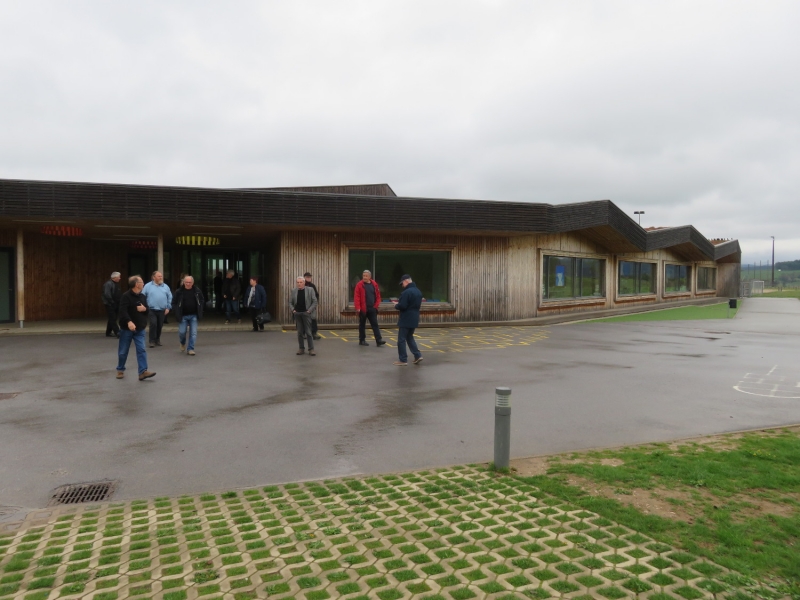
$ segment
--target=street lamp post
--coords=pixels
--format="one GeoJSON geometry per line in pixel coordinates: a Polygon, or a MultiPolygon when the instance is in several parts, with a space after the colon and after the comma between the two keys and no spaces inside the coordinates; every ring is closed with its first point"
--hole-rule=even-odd
{"type": "Polygon", "coordinates": [[[645,211],[634,211],[634,215],[638,215],[638,222],[641,227],[641,215],[645,214],[645,211]]]}
{"type": "Polygon", "coordinates": [[[775,246],[775,236],[771,236],[772,240],[772,268],[771,287],[774,288],[775,286],[775,250],[774,252],[775,246]]]}

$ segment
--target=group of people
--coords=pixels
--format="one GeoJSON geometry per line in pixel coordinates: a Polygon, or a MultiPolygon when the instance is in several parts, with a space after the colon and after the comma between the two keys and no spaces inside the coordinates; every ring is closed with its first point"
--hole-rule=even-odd
{"type": "MultiPolygon", "coordinates": [[[[136,347],[139,380],[149,379],[157,374],[148,369],[145,341],[145,332],[149,330],[149,347],[162,346],[161,336],[164,323],[168,315],[173,314],[178,324],[180,350],[190,356],[196,356],[195,346],[197,337],[198,323],[203,317],[205,302],[203,294],[191,275],[184,275],[174,294],[164,282],[162,272],[154,271],[150,281],[145,285],[140,275],[134,275],[128,279],[128,291],[122,293],[119,284],[121,276],[119,272],[113,272],[109,280],[104,284],[102,297],[108,317],[106,336],[119,338],[118,350],[117,379],[123,379],[131,343],[136,347]]],[[[263,323],[258,323],[257,316],[266,308],[266,292],[254,276],[250,281],[250,289],[244,293],[244,305],[250,312],[253,322],[253,331],[263,331],[263,323]]],[[[230,279],[234,271],[229,271],[230,279]]],[[[236,309],[238,314],[238,298],[236,309]]]]}
{"type": "MultiPolygon", "coordinates": [[[[118,338],[118,361],[116,371],[116,379],[123,379],[131,343],[135,345],[140,382],[153,377],[157,374],[148,369],[145,332],[149,330],[149,348],[161,347],[161,333],[167,316],[173,314],[178,324],[180,350],[194,357],[198,325],[203,316],[205,301],[203,294],[191,275],[184,275],[174,294],[164,282],[163,273],[155,270],[146,286],[141,276],[135,275],[128,279],[128,291],[122,293],[119,285],[121,274],[114,271],[103,287],[102,299],[108,316],[106,336],[118,338]]],[[[314,340],[319,340],[317,314],[319,292],[310,272],[297,277],[295,287],[290,294],[289,303],[296,326],[299,345],[298,355],[306,354],[306,343],[309,355],[316,356],[314,340]]],[[[398,360],[392,364],[405,367],[408,363],[407,348],[411,350],[414,364],[419,364],[423,359],[414,338],[414,332],[418,325],[422,295],[409,275],[403,275],[399,284],[404,288],[398,300],[391,300],[400,313],[398,323],[398,360]]],[[[240,324],[239,304],[249,310],[253,332],[264,332],[264,321],[259,317],[266,307],[266,291],[255,276],[250,278],[250,287],[243,292],[233,271],[228,271],[226,279],[230,284],[221,286],[221,295],[225,305],[227,324],[234,314],[240,324]]],[[[369,270],[365,270],[355,289],[354,303],[359,319],[359,344],[366,347],[366,321],[370,323],[377,347],[385,345],[377,319],[378,309],[381,303],[380,289],[369,270]]]]}
{"type": "MultiPolygon", "coordinates": [[[[217,312],[224,312],[226,317],[225,324],[230,324],[234,317],[238,324],[242,324],[240,308],[246,308],[253,319],[254,309],[257,315],[266,308],[266,293],[263,287],[258,282],[257,277],[251,277],[249,290],[243,291],[241,283],[234,270],[228,270],[224,277],[220,270],[214,278],[215,306],[217,312]]],[[[263,331],[263,325],[259,330],[254,321],[253,331],[263,331]]]]}
{"type": "MultiPolygon", "coordinates": [[[[405,367],[408,363],[408,348],[414,357],[413,364],[419,364],[423,358],[414,338],[414,333],[419,324],[422,294],[408,274],[402,276],[400,281],[403,291],[398,299],[392,301],[396,310],[400,311],[398,322],[398,360],[392,364],[405,367]]],[[[318,339],[316,318],[318,302],[318,293],[316,287],[311,281],[310,272],[296,278],[296,285],[290,296],[289,303],[296,326],[299,348],[296,355],[304,355],[308,344],[308,355],[315,356],[314,340],[318,339]]],[[[369,321],[377,347],[385,345],[377,318],[378,311],[381,301],[380,288],[369,270],[364,270],[360,281],[356,284],[354,294],[354,306],[359,319],[359,345],[369,346],[366,340],[366,322],[369,321]]]]}

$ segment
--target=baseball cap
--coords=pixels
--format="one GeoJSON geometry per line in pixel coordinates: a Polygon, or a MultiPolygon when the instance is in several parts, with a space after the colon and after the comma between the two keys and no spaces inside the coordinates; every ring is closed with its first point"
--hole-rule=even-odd
{"type": "Polygon", "coordinates": [[[405,274],[401,277],[400,281],[401,285],[403,281],[412,279],[411,278],[411,276],[407,274],[405,274]]]}

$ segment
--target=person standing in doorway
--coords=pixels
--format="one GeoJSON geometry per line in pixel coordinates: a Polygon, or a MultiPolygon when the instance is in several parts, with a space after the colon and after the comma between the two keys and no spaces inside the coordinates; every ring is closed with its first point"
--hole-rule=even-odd
{"type": "Polygon", "coordinates": [[[183,286],[173,295],[172,308],[179,325],[179,339],[181,352],[186,351],[188,355],[194,356],[197,333],[198,323],[203,317],[204,298],[200,289],[194,286],[194,278],[190,275],[186,275],[183,280],[183,286]],[[187,328],[188,330],[188,342],[187,339],[187,328]]]}
{"type": "Polygon", "coordinates": [[[266,293],[264,287],[258,283],[258,276],[251,276],[250,281],[250,286],[245,293],[244,298],[245,307],[248,309],[252,322],[252,331],[264,331],[264,323],[258,323],[258,316],[266,307],[266,293]]]}
{"type": "Polygon", "coordinates": [[[138,369],[138,376],[140,381],[153,377],[157,373],[148,371],[147,358],[145,346],[145,333],[148,321],[148,307],[146,297],[141,293],[145,283],[140,276],[134,275],[128,279],[129,290],[121,296],[119,308],[119,319],[120,333],[118,349],[118,361],[116,379],[124,378],[125,367],[131,343],[135,344],[138,369]]]}
{"type": "Polygon", "coordinates": [[[317,287],[312,280],[312,276],[310,272],[304,273],[304,278],[306,282],[306,287],[311,287],[314,291],[317,297],[318,302],[317,311],[312,321],[312,336],[314,340],[318,340],[322,338],[318,334],[318,322],[317,318],[319,307],[319,302],[320,296],[319,291],[317,287]]]}
{"type": "Polygon", "coordinates": [[[309,355],[315,356],[314,344],[311,326],[312,319],[316,314],[317,299],[314,290],[310,287],[306,286],[306,282],[303,276],[296,277],[296,287],[292,290],[289,302],[292,313],[297,329],[297,334],[299,346],[299,351],[295,354],[300,355],[305,354],[305,341],[307,340],[309,351],[309,355]]]}
{"type": "Polygon", "coordinates": [[[225,304],[226,320],[225,324],[230,324],[231,318],[231,313],[235,314],[238,323],[241,323],[239,308],[239,302],[241,291],[241,283],[233,270],[228,270],[225,279],[222,284],[222,296],[225,304]]]}
{"type": "Polygon", "coordinates": [[[110,278],[103,286],[102,299],[104,305],[107,313],[107,319],[106,337],[119,337],[120,330],[117,321],[120,302],[122,293],[119,284],[121,276],[119,272],[116,271],[111,273],[110,278]]]}
{"type": "Polygon", "coordinates": [[[170,311],[173,295],[170,289],[164,282],[163,274],[159,271],[154,271],[152,275],[152,280],[145,285],[142,292],[147,299],[149,310],[149,348],[162,345],[160,339],[165,320],[170,311]]]}
{"type": "Polygon", "coordinates": [[[410,275],[406,274],[401,277],[400,284],[404,289],[398,301],[395,302],[395,307],[400,313],[398,321],[398,339],[397,344],[399,360],[392,363],[397,366],[406,366],[408,360],[406,343],[414,356],[414,364],[420,364],[423,358],[414,338],[414,333],[419,324],[422,293],[413,282],[410,275]]]}
{"type": "Polygon", "coordinates": [[[354,294],[354,305],[359,318],[359,344],[363,346],[369,345],[366,341],[366,321],[369,320],[377,346],[380,347],[386,343],[383,339],[377,320],[377,313],[381,302],[381,298],[379,286],[376,281],[372,279],[372,273],[368,270],[364,270],[362,274],[362,279],[356,284],[354,294]]]}

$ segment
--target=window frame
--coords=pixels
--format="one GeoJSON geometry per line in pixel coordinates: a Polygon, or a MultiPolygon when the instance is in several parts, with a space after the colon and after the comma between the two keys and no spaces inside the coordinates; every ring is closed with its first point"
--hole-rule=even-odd
{"type": "MultiPolygon", "coordinates": [[[[447,282],[446,286],[450,300],[443,302],[433,302],[427,299],[422,305],[421,311],[455,311],[453,276],[453,255],[456,248],[456,244],[406,243],[390,243],[386,244],[371,242],[348,242],[342,244],[344,251],[344,282],[346,298],[345,310],[351,311],[355,310],[349,282],[350,256],[350,251],[365,251],[378,252],[393,251],[444,252],[448,253],[447,282]]],[[[388,310],[394,311],[394,304],[382,302],[379,311],[388,310]]],[[[373,276],[376,276],[373,254],[373,264],[371,269],[373,276]]]]}
{"type": "Polygon", "coordinates": [[[690,296],[694,294],[695,289],[693,280],[695,276],[692,262],[684,262],[664,260],[662,272],[662,291],[663,297],[690,296]],[[686,278],[687,282],[687,291],[667,291],[667,278],[666,271],[668,266],[679,266],[686,267],[689,271],[686,278]]]}
{"type": "Polygon", "coordinates": [[[617,257],[616,263],[617,263],[616,269],[615,296],[615,300],[629,300],[639,298],[653,298],[658,296],[659,284],[659,262],[657,259],[635,258],[629,258],[617,257]],[[653,267],[653,276],[655,280],[653,284],[653,291],[644,293],[639,292],[631,294],[624,294],[620,292],[620,271],[622,262],[639,263],[651,264],[653,267]]]}
{"type": "MultiPolygon", "coordinates": [[[[571,305],[590,304],[606,304],[608,300],[608,265],[612,257],[608,255],[594,254],[545,249],[541,249],[539,263],[539,296],[540,305],[552,306],[559,304],[571,305]],[[582,259],[599,260],[602,265],[600,271],[602,278],[602,295],[596,296],[574,296],[558,298],[545,298],[546,287],[545,282],[546,272],[545,267],[548,257],[577,260],[582,259]]],[[[573,262],[573,270],[578,268],[577,262],[573,262]]],[[[577,288],[581,288],[583,283],[578,283],[577,288]]]]}
{"type": "Polygon", "coordinates": [[[716,266],[704,265],[695,265],[695,289],[696,293],[708,294],[712,292],[716,293],[717,287],[717,281],[718,269],[716,266]],[[713,287],[707,288],[700,288],[699,283],[700,269],[707,269],[711,272],[713,272],[714,283],[713,287]]]}

